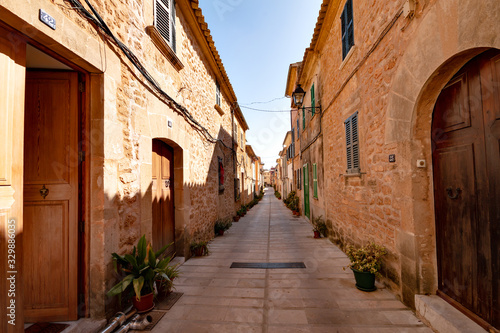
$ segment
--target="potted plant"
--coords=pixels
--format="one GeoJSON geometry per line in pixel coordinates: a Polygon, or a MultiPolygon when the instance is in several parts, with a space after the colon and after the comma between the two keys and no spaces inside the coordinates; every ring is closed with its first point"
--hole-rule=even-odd
{"type": "Polygon", "coordinates": [[[179,264],[175,264],[177,265],[168,265],[166,268],[164,274],[165,272],[166,277],[161,275],[159,280],[156,280],[157,284],[157,286],[158,294],[162,296],[166,296],[172,292],[174,279],[179,276],[179,272],[180,273],[178,268],[179,264]]]}
{"type": "Polygon", "coordinates": [[[318,217],[313,219],[313,226],[314,238],[321,238],[321,235],[326,236],[327,228],[326,224],[322,218],[322,216],[320,216],[318,217]]]}
{"type": "Polygon", "coordinates": [[[137,247],[134,246],[132,253],[121,256],[116,253],[112,253],[112,255],[115,265],[120,265],[122,272],[127,273],[117,284],[108,291],[107,296],[113,296],[118,295],[124,292],[131,286],[133,287],[133,296],[132,301],[138,312],[146,312],[154,307],[153,301],[154,283],[157,278],[162,278],[169,279],[165,273],[171,260],[171,256],[167,256],[162,259],[159,258],[171,244],[165,246],[157,252],[153,251],[150,243],[147,243],[144,234],[138,242],[137,247]]]}
{"type": "Polygon", "coordinates": [[[237,212],[237,215],[233,216],[233,222],[238,222],[240,218],[240,217],[237,212]]]}
{"type": "Polygon", "coordinates": [[[201,256],[208,255],[209,253],[208,246],[208,242],[204,241],[193,241],[190,246],[190,249],[192,253],[196,256],[201,256]]]}
{"type": "Polygon", "coordinates": [[[228,220],[217,220],[215,223],[214,228],[214,232],[219,235],[222,236],[226,230],[227,230],[231,227],[232,223],[232,221],[228,220]]]}
{"type": "Polygon", "coordinates": [[[351,262],[348,266],[354,273],[357,289],[364,291],[372,291],[376,290],[375,281],[375,277],[379,271],[382,257],[387,254],[387,250],[382,246],[377,245],[372,242],[367,245],[367,246],[356,249],[352,246],[347,247],[346,253],[351,262]]]}

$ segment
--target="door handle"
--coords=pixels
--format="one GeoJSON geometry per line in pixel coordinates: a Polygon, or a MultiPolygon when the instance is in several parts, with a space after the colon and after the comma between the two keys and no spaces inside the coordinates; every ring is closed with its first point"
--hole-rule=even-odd
{"type": "Polygon", "coordinates": [[[448,197],[453,200],[457,199],[460,195],[462,191],[462,189],[461,188],[457,188],[454,191],[452,187],[448,187],[447,189],[446,187],[446,192],[448,197]]]}
{"type": "Polygon", "coordinates": [[[44,184],[41,189],[40,188],[39,192],[43,199],[45,199],[49,193],[49,189],[46,188],[44,184]]]}

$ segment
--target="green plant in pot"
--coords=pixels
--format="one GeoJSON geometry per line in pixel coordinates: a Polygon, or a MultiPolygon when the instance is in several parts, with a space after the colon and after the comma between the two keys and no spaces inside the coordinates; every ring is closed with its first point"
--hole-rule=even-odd
{"type": "Polygon", "coordinates": [[[203,241],[193,241],[190,245],[190,249],[192,253],[196,256],[204,256],[209,254],[208,243],[209,242],[203,241]]]}
{"type": "Polygon", "coordinates": [[[214,225],[214,230],[215,234],[222,236],[226,230],[228,230],[232,225],[232,221],[230,220],[217,220],[214,225]]]}
{"type": "Polygon", "coordinates": [[[313,219],[313,226],[314,238],[321,238],[321,235],[326,236],[327,228],[326,224],[322,218],[322,215],[318,217],[313,219]]]}
{"type": "Polygon", "coordinates": [[[164,296],[166,296],[172,292],[174,279],[178,277],[180,272],[178,268],[179,264],[175,264],[177,265],[168,265],[165,270],[165,272],[164,272],[166,276],[160,276],[160,280],[157,280],[157,284],[158,294],[164,296]]]}
{"type": "Polygon", "coordinates": [[[143,312],[153,308],[154,287],[155,281],[159,278],[169,279],[165,273],[172,257],[167,256],[162,259],[159,258],[171,244],[165,246],[157,252],[153,251],[150,243],[147,242],[144,234],[138,242],[137,247],[134,246],[131,254],[126,254],[122,256],[112,252],[115,268],[118,263],[123,271],[126,275],[113,287],[108,291],[107,295],[111,297],[122,293],[130,289],[129,287],[133,287],[133,296],[132,301],[134,305],[139,312],[143,312]]]}
{"type": "Polygon", "coordinates": [[[351,262],[348,266],[354,273],[357,289],[364,291],[372,291],[376,290],[375,281],[375,277],[379,272],[381,265],[381,258],[387,254],[387,250],[383,247],[372,242],[365,246],[357,249],[352,246],[347,247],[346,253],[351,262]]]}

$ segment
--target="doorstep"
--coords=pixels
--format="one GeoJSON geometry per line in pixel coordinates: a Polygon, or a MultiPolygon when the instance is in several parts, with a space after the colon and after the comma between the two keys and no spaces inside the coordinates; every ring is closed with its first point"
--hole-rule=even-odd
{"type": "Polygon", "coordinates": [[[424,295],[415,295],[416,316],[421,319],[434,330],[441,333],[482,333],[486,332],[484,329],[440,297],[435,295],[428,296],[424,295]]]}

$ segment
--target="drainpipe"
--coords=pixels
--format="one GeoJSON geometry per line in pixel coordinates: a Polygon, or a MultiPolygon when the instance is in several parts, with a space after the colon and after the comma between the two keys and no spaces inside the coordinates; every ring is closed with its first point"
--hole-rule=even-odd
{"type": "Polygon", "coordinates": [[[148,315],[142,320],[138,320],[140,319],[140,315],[136,314],[128,323],[120,327],[120,329],[115,333],[125,333],[129,331],[130,330],[137,330],[141,331],[145,329],[152,321],[152,317],[148,315]]]}
{"type": "Polygon", "coordinates": [[[126,314],[122,312],[118,312],[108,325],[99,333],[110,333],[114,331],[117,328],[121,326],[131,317],[135,314],[136,314],[137,310],[135,308],[131,308],[126,314]]]}

